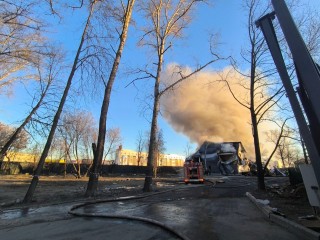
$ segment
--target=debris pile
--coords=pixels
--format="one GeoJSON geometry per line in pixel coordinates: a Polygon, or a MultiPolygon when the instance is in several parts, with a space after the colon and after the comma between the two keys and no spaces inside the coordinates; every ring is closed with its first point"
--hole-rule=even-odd
{"type": "Polygon", "coordinates": [[[307,198],[307,196],[305,188],[303,184],[298,184],[293,186],[289,184],[283,185],[275,184],[273,184],[266,187],[266,188],[270,196],[272,196],[276,195],[282,198],[307,198]]]}

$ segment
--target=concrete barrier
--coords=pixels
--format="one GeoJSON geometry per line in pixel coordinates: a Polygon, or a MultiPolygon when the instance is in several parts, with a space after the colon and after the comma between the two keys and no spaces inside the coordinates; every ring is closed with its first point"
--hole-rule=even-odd
{"type": "Polygon", "coordinates": [[[257,199],[248,192],[247,191],[246,195],[249,199],[266,217],[268,219],[272,222],[273,222],[287,229],[291,232],[295,233],[295,234],[303,239],[314,240],[319,240],[320,238],[320,233],[314,231],[301,225],[286,218],[282,216],[277,215],[272,212],[272,208],[268,205],[261,204],[257,199]]]}

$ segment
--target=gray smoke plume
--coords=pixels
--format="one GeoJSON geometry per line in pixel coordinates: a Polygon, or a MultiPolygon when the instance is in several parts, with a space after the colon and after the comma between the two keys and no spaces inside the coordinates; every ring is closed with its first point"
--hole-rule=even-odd
{"type": "MultiPolygon", "coordinates": [[[[219,73],[213,72],[202,72],[191,78],[183,82],[174,90],[166,94],[162,99],[161,105],[164,117],[175,130],[189,137],[191,141],[195,142],[199,145],[206,141],[223,142],[221,141],[232,142],[242,141],[249,157],[253,157],[254,150],[253,145],[252,129],[250,123],[250,112],[239,104],[235,100],[227,88],[225,84],[216,81],[221,79],[221,75],[228,75],[234,83],[241,79],[243,82],[243,77],[234,72],[230,75],[230,69],[226,69],[219,73]]],[[[248,91],[238,85],[234,84],[233,88],[237,95],[245,99],[248,91]]],[[[173,78],[172,72],[175,67],[169,66],[167,70],[167,77],[173,78]]],[[[188,72],[190,70],[184,69],[188,72]]]]}

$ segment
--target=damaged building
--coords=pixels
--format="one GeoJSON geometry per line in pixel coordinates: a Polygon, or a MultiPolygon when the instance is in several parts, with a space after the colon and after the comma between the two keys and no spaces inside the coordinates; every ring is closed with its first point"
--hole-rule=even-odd
{"type": "Polygon", "coordinates": [[[206,173],[220,173],[225,175],[232,174],[236,174],[250,171],[246,157],[246,150],[241,142],[213,142],[205,141],[199,148],[196,152],[187,158],[186,161],[191,160],[198,161],[202,162],[206,173]]]}

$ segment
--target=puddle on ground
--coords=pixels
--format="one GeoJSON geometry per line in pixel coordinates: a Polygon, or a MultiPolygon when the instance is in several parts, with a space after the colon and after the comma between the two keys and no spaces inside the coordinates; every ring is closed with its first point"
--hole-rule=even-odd
{"type": "Polygon", "coordinates": [[[66,213],[72,205],[73,204],[68,204],[64,205],[57,205],[47,206],[36,208],[28,208],[9,210],[3,211],[3,212],[0,216],[0,220],[11,220],[23,217],[39,216],[44,215],[56,213],[57,214],[62,213],[66,213]]]}
{"type": "Polygon", "coordinates": [[[2,213],[0,219],[7,220],[14,219],[22,217],[25,217],[29,215],[31,213],[29,212],[35,211],[28,208],[23,208],[25,209],[13,210],[9,210],[8,212],[2,213]]]}
{"type": "Polygon", "coordinates": [[[157,182],[154,184],[158,187],[174,187],[175,185],[176,184],[170,183],[161,182],[157,182]]]}
{"type": "Polygon", "coordinates": [[[119,187],[115,186],[109,186],[104,189],[104,190],[108,190],[106,191],[111,190],[124,190],[122,189],[127,190],[138,188],[135,186],[123,186],[119,187]]]}

